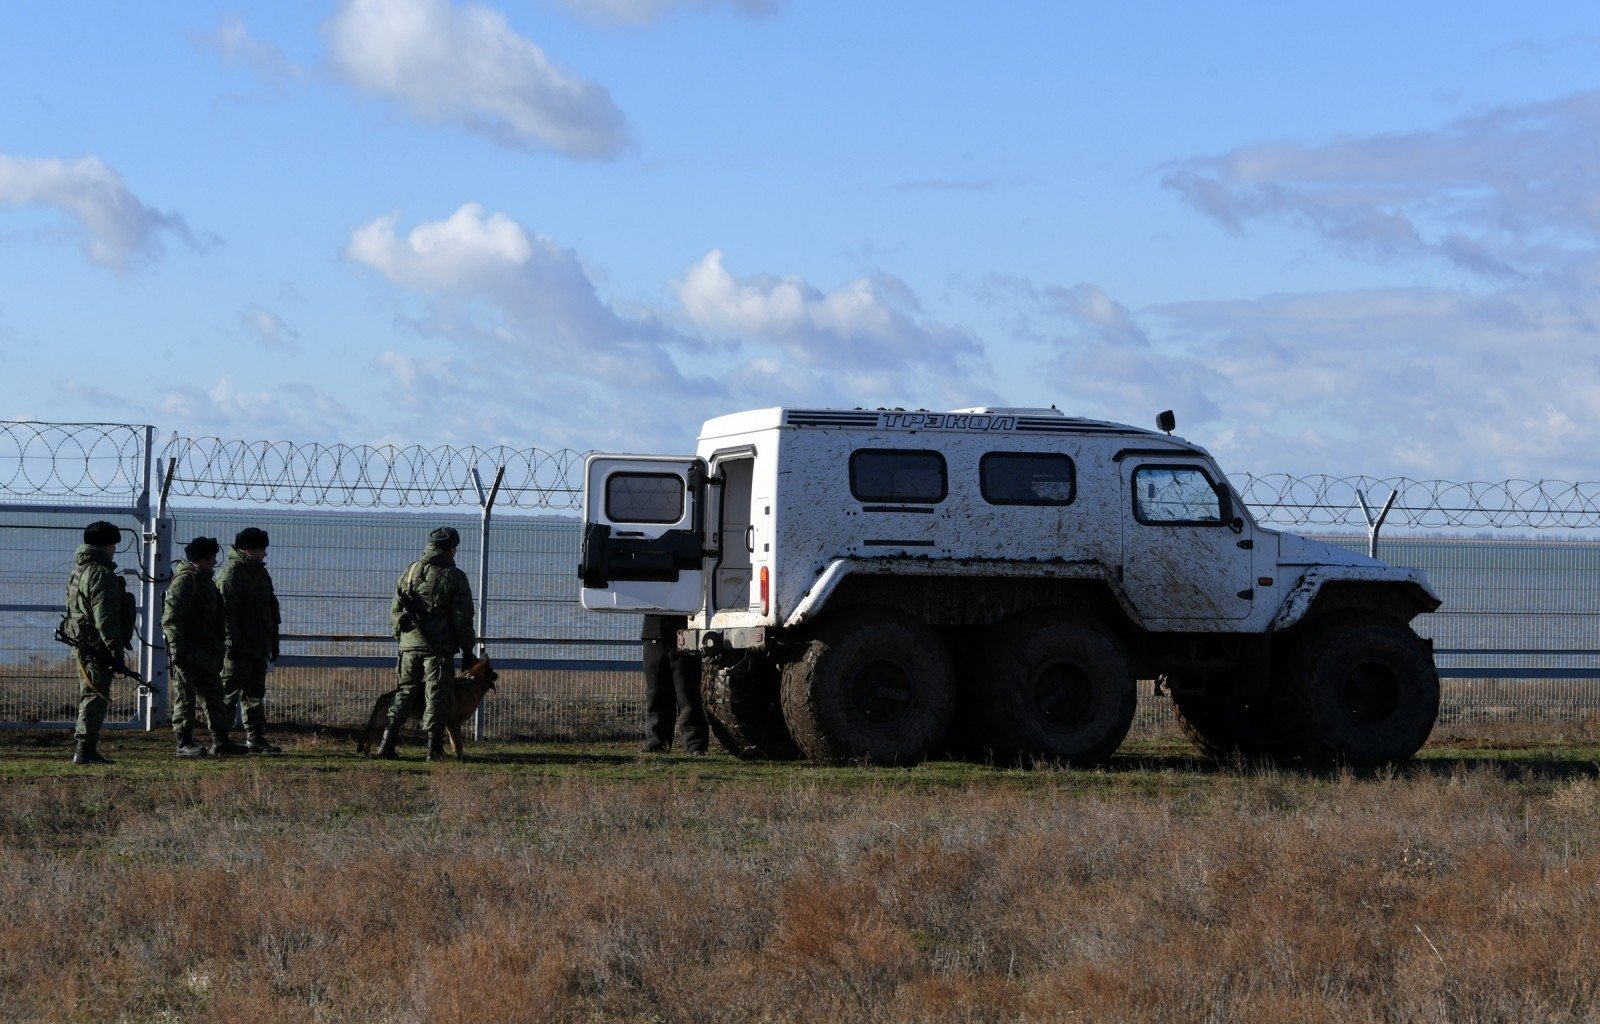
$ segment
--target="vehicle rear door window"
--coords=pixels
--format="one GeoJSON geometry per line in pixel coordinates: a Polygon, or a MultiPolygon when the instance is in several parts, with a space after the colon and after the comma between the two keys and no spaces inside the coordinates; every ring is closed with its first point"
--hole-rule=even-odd
{"type": "Polygon", "coordinates": [[[947,474],[945,459],[937,451],[888,449],[859,449],[851,454],[849,466],[851,493],[860,502],[933,504],[942,501],[947,493],[947,474]]]}
{"type": "Polygon", "coordinates": [[[980,459],[980,490],[989,504],[1059,506],[1071,504],[1075,497],[1075,468],[1071,457],[1057,453],[1034,452],[989,452],[980,459]]]}
{"type": "Polygon", "coordinates": [[[607,477],[605,487],[605,516],[613,522],[670,524],[679,522],[684,516],[685,483],[682,477],[671,473],[617,472],[607,477]]]}

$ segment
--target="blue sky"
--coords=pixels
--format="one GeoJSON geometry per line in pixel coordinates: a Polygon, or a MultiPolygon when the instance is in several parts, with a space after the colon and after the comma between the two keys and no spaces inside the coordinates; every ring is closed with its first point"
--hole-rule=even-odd
{"type": "Polygon", "coordinates": [[[0,37],[0,418],[145,422],[187,435],[350,443],[436,443],[685,451],[706,417],[766,405],[904,406],[1036,405],[1148,426],[1165,407],[1231,471],[1600,480],[1600,8],[1578,4],[1123,5],[762,0],[302,0],[275,4],[8,4],[0,37]]]}

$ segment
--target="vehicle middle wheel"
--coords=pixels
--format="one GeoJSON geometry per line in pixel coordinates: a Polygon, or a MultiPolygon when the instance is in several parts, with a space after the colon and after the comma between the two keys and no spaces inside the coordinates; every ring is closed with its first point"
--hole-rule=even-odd
{"type": "Polygon", "coordinates": [[[1003,622],[992,631],[988,641],[989,665],[977,682],[973,702],[974,735],[980,745],[998,757],[1061,760],[1083,766],[1101,763],[1117,749],[1131,727],[1136,707],[1136,690],[1130,661],[1122,643],[1110,630],[1096,622],[1071,619],[1054,612],[1025,614],[1003,622]]]}

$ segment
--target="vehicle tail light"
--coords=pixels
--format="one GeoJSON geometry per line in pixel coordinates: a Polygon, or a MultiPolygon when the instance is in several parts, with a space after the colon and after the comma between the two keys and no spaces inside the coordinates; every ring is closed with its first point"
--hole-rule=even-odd
{"type": "Polygon", "coordinates": [[[770,573],[768,567],[762,566],[759,571],[759,590],[760,608],[763,615],[767,614],[770,609],[770,573]]]}

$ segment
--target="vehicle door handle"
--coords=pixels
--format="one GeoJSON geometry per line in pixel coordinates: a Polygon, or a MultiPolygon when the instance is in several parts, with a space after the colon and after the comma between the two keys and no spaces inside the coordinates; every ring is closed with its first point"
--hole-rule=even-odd
{"type": "Polygon", "coordinates": [[[753,524],[746,527],[745,536],[745,545],[748,553],[754,553],[755,549],[754,528],[753,524]]]}

